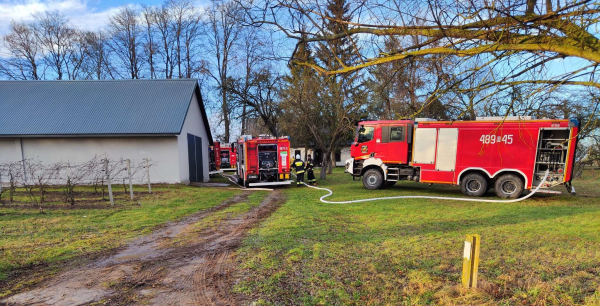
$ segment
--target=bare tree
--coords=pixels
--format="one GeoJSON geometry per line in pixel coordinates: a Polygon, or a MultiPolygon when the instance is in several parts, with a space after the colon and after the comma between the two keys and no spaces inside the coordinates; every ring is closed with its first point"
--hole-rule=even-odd
{"type": "MultiPolygon", "coordinates": [[[[289,37],[317,48],[323,48],[340,39],[347,39],[355,56],[351,61],[346,61],[337,53],[338,65],[327,65],[321,62],[305,62],[295,59],[294,64],[306,66],[326,75],[340,75],[370,67],[410,59],[426,62],[434,57],[452,57],[455,64],[454,69],[445,71],[450,75],[429,96],[426,103],[436,103],[449,92],[488,91],[478,103],[497,100],[498,94],[511,91],[514,86],[525,84],[533,84],[523,96],[522,102],[536,94],[553,91],[562,86],[583,86],[600,88],[596,72],[600,59],[600,41],[593,29],[600,19],[600,12],[595,2],[587,0],[570,2],[562,1],[522,0],[518,1],[486,1],[392,0],[387,2],[369,1],[351,1],[349,10],[358,13],[353,19],[348,20],[327,14],[327,4],[292,0],[275,0],[246,7],[251,24],[276,27],[289,37]],[[576,58],[582,65],[568,65],[563,73],[549,70],[550,65],[563,63],[565,58],[576,58]],[[493,72],[485,77],[478,77],[479,82],[470,86],[458,86],[482,69],[493,72]],[[392,37],[401,41],[400,45],[392,50],[384,50],[385,37],[392,37]],[[334,23],[346,27],[347,31],[331,32],[325,27],[326,23],[334,23]],[[260,8],[270,8],[257,17],[252,17],[260,8]]],[[[509,101],[508,107],[520,101],[509,101]]],[[[504,113],[508,113],[508,109],[505,105],[504,113]]]]}
{"type": "Polygon", "coordinates": [[[146,58],[148,63],[150,75],[151,80],[156,78],[155,59],[158,48],[155,41],[155,34],[156,30],[155,26],[157,12],[155,8],[147,6],[144,6],[141,12],[141,17],[145,27],[145,40],[144,49],[146,53],[146,58]]]}
{"type": "Polygon", "coordinates": [[[113,53],[117,58],[119,65],[123,67],[126,78],[134,79],[138,79],[142,77],[141,70],[144,62],[143,51],[142,25],[140,25],[137,12],[133,8],[125,7],[115,15],[111,17],[108,25],[109,31],[111,35],[111,39],[109,44],[113,53]]]}
{"type": "Polygon", "coordinates": [[[207,20],[205,26],[205,32],[208,44],[208,52],[214,56],[211,67],[208,72],[217,85],[220,93],[221,114],[224,129],[223,140],[229,142],[231,136],[232,102],[229,98],[229,90],[228,85],[230,83],[232,64],[235,49],[239,42],[238,40],[243,30],[240,21],[242,11],[240,6],[236,3],[232,1],[227,1],[221,2],[213,1],[207,15],[207,20]]]}
{"type": "Polygon", "coordinates": [[[69,79],[74,80],[80,79],[84,79],[89,78],[85,68],[86,62],[90,53],[89,50],[90,46],[85,32],[75,30],[72,34],[72,42],[67,50],[67,54],[66,71],[69,79]]]}
{"type": "Polygon", "coordinates": [[[39,58],[42,52],[42,48],[37,39],[34,32],[34,28],[31,24],[22,22],[16,22],[12,21],[10,25],[10,32],[3,39],[8,53],[5,59],[0,59],[0,75],[4,75],[10,79],[19,80],[38,80],[42,77],[38,74],[39,66],[39,58]]]}
{"type": "MultiPolygon", "coordinates": [[[[269,67],[265,67],[258,71],[251,71],[248,76],[239,79],[229,87],[239,104],[243,105],[242,122],[245,123],[247,117],[257,116],[273,136],[280,136],[279,118],[281,114],[279,104],[279,92],[281,84],[281,77],[273,72],[269,67]]],[[[244,125],[242,125],[242,133],[245,133],[244,125]]]]}
{"type": "Polygon", "coordinates": [[[183,77],[190,78],[195,74],[199,73],[202,69],[202,64],[198,59],[199,52],[195,49],[199,49],[197,43],[200,37],[201,25],[201,19],[203,15],[199,11],[196,7],[190,4],[190,8],[185,11],[182,28],[181,39],[183,40],[182,47],[185,51],[185,54],[179,57],[185,57],[180,61],[183,61],[184,69],[183,77]]]}
{"type": "Polygon", "coordinates": [[[86,71],[86,78],[97,79],[99,80],[104,79],[114,79],[115,77],[112,71],[112,66],[110,62],[110,51],[108,47],[108,39],[106,35],[102,30],[98,32],[86,32],[83,34],[87,47],[86,52],[87,52],[85,64],[83,69],[86,71]]]}
{"type": "Polygon", "coordinates": [[[155,12],[155,20],[156,28],[159,34],[160,43],[161,47],[160,53],[162,56],[162,61],[164,65],[163,71],[164,73],[164,78],[169,79],[173,76],[174,59],[173,55],[174,51],[174,37],[171,25],[171,12],[166,5],[164,5],[155,12]]]}
{"type": "MultiPolygon", "coordinates": [[[[45,65],[54,71],[56,79],[62,80],[65,73],[69,73],[69,55],[75,48],[74,46],[77,34],[75,30],[69,26],[68,21],[60,12],[45,12],[43,13],[33,14],[36,20],[35,31],[36,38],[43,49],[44,59],[45,65]]],[[[72,78],[68,74],[67,78],[72,78]]]]}

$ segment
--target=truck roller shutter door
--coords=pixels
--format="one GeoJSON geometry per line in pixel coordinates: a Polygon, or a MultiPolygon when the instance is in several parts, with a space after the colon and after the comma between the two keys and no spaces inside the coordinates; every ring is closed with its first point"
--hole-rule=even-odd
{"type": "Polygon", "coordinates": [[[433,128],[417,128],[415,131],[414,159],[414,163],[423,164],[433,164],[435,160],[435,153],[436,143],[437,129],[433,128]]]}
{"type": "Polygon", "coordinates": [[[458,135],[458,128],[443,128],[439,130],[438,138],[436,170],[441,171],[454,171],[455,169],[457,149],[458,135]]]}

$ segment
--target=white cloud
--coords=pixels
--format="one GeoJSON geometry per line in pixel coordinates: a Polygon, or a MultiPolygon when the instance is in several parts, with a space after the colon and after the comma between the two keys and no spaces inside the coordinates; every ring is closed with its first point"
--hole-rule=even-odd
{"type": "Polygon", "coordinates": [[[66,16],[74,27],[87,30],[96,30],[103,27],[109,19],[120,7],[112,7],[101,10],[89,5],[90,3],[86,0],[0,0],[0,35],[5,35],[8,31],[11,20],[20,21],[29,21],[33,20],[32,14],[40,12],[53,11],[58,11],[66,16]]]}

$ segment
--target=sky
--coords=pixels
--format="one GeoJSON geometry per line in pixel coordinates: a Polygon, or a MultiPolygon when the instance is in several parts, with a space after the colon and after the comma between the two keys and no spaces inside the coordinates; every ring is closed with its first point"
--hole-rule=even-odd
{"type": "Polygon", "coordinates": [[[112,0],[0,0],[0,36],[6,34],[8,31],[11,20],[20,21],[28,21],[33,19],[32,14],[37,12],[54,11],[58,11],[64,14],[76,28],[88,30],[96,30],[103,27],[107,22],[110,16],[114,14],[119,8],[125,6],[158,5],[162,3],[162,0],[128,0],[124,1],[112,0]]]}

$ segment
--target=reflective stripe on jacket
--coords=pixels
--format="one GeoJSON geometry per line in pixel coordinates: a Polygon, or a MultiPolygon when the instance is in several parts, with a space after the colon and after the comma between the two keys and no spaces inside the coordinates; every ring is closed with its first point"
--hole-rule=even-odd
{"type": "Polygon", "coordinates": [[[305,171],[305,165],[303,161],[301,160],[295,160],[293,164],[295,170],[297,174],[304,173],[305,171]]]}

